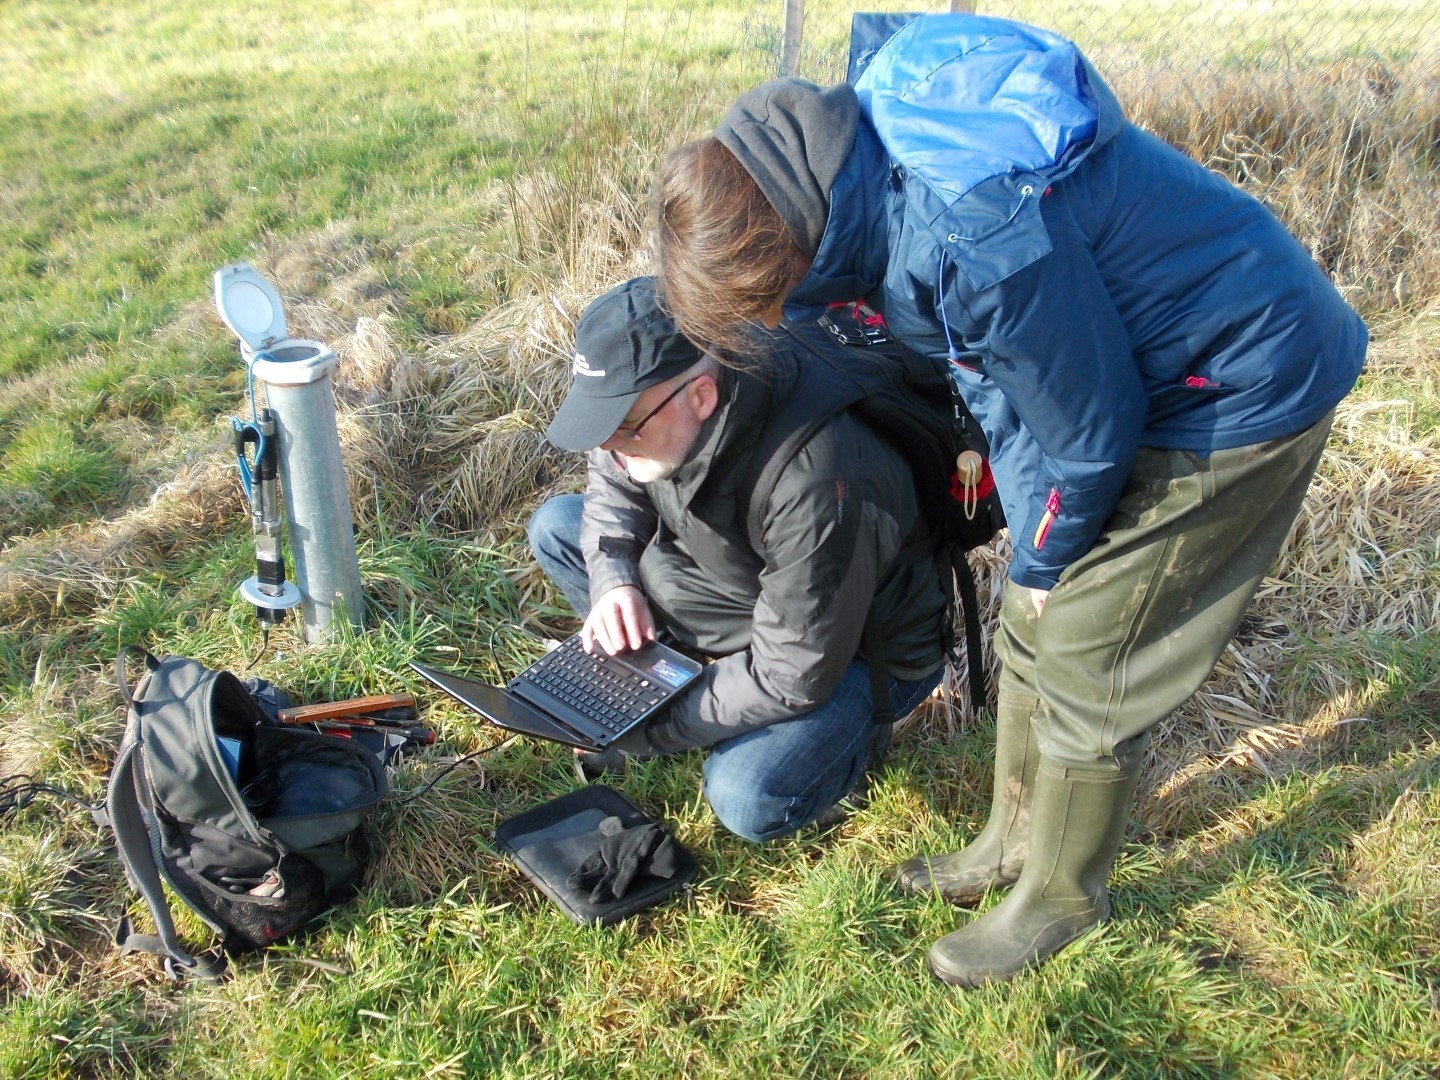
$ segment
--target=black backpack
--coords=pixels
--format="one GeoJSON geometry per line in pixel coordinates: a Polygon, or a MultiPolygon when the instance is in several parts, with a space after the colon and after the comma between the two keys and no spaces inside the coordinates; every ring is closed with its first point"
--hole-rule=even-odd
{"type": "Polygon", "coordinates": [[[221,936],[223,952],[234,955],[265,947],[297,932],[325,909],[356,894],[370,854],[362,824],[388,789],[385,771],[375,753],[341,739],[278,723],[232,674],[172,655],[159,660],[144,650],[128,645],[117,656],[117,683],[129,709],[126,731],[109,781],[106,811],[128,879],[148,905],[157,934],[137,934],[123,918],[115,940],[122,953],[141,951],[163,956],[166,973],[208,979],[221,978],[227,965],[223,955],[202,956],[184,947],[178,939],[161,881],[221,936]],[[125,657],[131,651],[144,658],[147,672],[132,692],[125,675],[125,657]]]}
{"type": "MultiPolygon", "coordinates": [[[[740,489],[749,495],[741,510],[751,548],[763,553],[762,516],[780,475],[795,453],[832,417],[848,409],[904,454],[915,477],[920,504],[939,565],[950,567],[961,605],[972,703],[977,710],[984,707],[986,694],[976,583],[964,553],[989,542],[1005,524],[1004,514],[986,463],[983,483],[966,493],[957,477],[957,456],[968,450],[988,459],[988,444],[942,365],[903,346],[885,333],[883,320],[859,302],[832,306],[816,321],[788,323],[778,332],[780,345],[801,356],[799,379],[758,440],[747,480],[740,489]]],[[[894,719],[884,702],[885,651],[883,637],[868,621],[861,643],[870,666],[877,721],[887,723],[894,719]]],[[[956,660],[954,626],[945,631],[947,655],[956,660]]],[[[951,590],[947,612],[951,612],[956,592],[951,590]]]]}

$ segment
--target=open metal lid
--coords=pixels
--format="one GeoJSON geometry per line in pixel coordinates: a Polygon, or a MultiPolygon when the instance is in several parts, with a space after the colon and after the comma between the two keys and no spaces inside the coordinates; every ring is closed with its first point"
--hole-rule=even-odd
{"type": "Polygon", "coordinates": [[[223,321],[245,344],[250,352],[257,352],[288,338],[283,305],[278,294],[270,282],[245,261],[220,268],[213,275],[216,306],[223,321]]]}

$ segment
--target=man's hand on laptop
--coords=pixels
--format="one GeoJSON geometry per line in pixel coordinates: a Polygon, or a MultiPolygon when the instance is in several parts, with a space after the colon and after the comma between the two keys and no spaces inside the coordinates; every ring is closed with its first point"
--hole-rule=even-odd
{"type": "Polygon", "coordinates": [[[608,591],[594,604],[580,631],[583,645],[587,652],[593,652],[597,643],[607,653],[611,655],[640,648],[656,639],[656,627],[644,594],[639,588],[625,584],[608,591]]]}

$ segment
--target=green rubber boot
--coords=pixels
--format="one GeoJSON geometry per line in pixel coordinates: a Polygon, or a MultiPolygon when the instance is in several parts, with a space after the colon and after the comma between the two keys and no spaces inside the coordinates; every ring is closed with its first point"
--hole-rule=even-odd
{"type": "Polygon", "coordinates": [[[978,836],[962,850],[937,856],[921,856],[902,863],[897,869],[897,884],[902,891],[913,893],[935,893],[957,905],[972,906],[978,903],[989,888],[1006,888],[1018,881],[1029,847],[1031,796],[1040,754],[1032,729],[1032,718],[1039,706],[1038,698],[1012,686],[1002,677],[997,703],[995,760],[992,804],[988,821],[978,836]]]}
{"type": "Polygon", "coordinates": [[[1118,776],[1102,780],[1076,776],[1074,771],[1042,758],[1036,777],[1032,808],[1029,854],[1024,869],[1009,896],[972,923],[940,939],[929,951],[928,962],[935,975],[949,984],[968,987],[1004,980],[1040,963],[1110,917],[1110,907],[1106,881],[1124,835],[1144,752],[1129,754],[1118,776]]]}

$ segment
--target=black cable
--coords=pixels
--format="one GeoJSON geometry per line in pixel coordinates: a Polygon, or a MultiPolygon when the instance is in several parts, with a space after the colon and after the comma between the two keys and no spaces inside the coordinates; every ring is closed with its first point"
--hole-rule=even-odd
{"type": "Polygon", "coordinates": [[[544,645],[544,640],[536,635],[523,625],[510,622],[502,622],[493,625],[487,639],[486,648],[490,658],[493,670],[499,673],[501,669],[495,650],[496,637],[500,630],[506,628],[514,629],[544,645]]]}
{"type": "Polygon", "coordinates": [[[423,787],[401,799],[395,800],[395,805],[400,806],[407,805],[429,792],[439,781],[459,766],[473,759],[504,748],[514,742],[519,736],[513,735],[493,745],[457,758],[438,773],[423,787]]]}
{"type": "Polygon", "coordinates": [[[270,623],[262,621],[261,625],[262,631],[262,643],[259,651],[246,667],[243,669],[242,674],[246,673],[253,669],[265,653],[268,647],[270,631],[270,623]]]}
{"type": "Polygon", "coordinates": [[[31,805],[38,796],[46,796],[71,803],[92,812],[104,803],[91,803],[63,789],[35,780],[27,774],[16,774],[0,778],[0,818],[12,813],[17,813],[31,805]]]}

